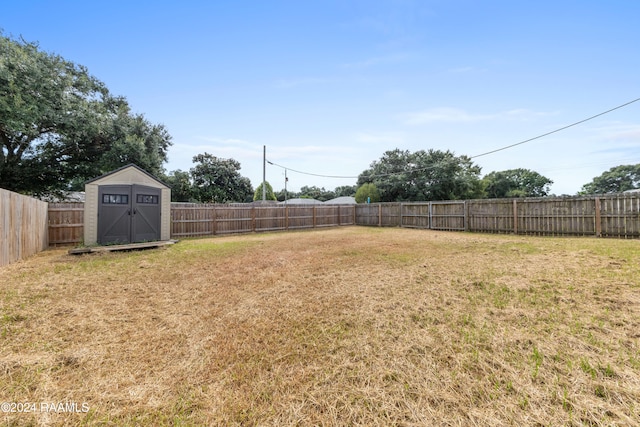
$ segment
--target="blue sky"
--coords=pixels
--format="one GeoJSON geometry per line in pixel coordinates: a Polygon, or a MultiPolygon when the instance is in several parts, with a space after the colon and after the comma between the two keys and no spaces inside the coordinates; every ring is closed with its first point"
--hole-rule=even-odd
{"type": "MultiPolygon", "coordinates": [[[[262,180],[262,149],[266,144],[268,160],[296,170],[323,175],[356,176],[390,149],[416,150],[433,148],[473,156],[540,135],[640,97],[640,2],[626,0],[536,1],[399,0],[253,1],[44,1],[23,0],[2,5],[0,25],[5,34],[40,43],[41,48],[87,67],[112,93],[125,96],[135,112],[144,114],[152,123],[163,123],[174,138],[166,170],[190,169],[193,155],[205,152],[241,162],[241,174],[250,178],[255,188],[262,180]]],[[[640,163],[640,101],[570,129],[497,153],[473,159],[483,173],[516,168],[530,168],[554,180],[553,194],[574,194],[586,183],[615,165],[640,163]]],[[[288,171],[290,191],[306,185],[332,188],[355,184],[356,178],[322,178],[288,171]]],[[[276,190],[284,188],[284,170],[268,164],[267,179],[276,190]]]]}

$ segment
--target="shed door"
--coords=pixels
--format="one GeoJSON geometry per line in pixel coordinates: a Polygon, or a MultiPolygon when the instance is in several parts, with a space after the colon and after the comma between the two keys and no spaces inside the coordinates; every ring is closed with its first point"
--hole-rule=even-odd
{"type": "Polygon", "coordinates": [[[98,230],[98,244],[121,244],[150,241],[156,241],[160,239],[161,219],[161,190],[157,188],[135,185],[107,185],[99,187],[98,230]]]}
{"type": "Polygon", "coordinates": [[[113,185],[111,186],[99,186],[99,193],[98,222],[98,242],[101,244],[120,243],[129,243],[131,234],[131,186],[127,185],[113,185]]]}
{"type": "Polygon", "coordinates": [[[161,218],[161,207],[160,203],[161,195],[161,190],[157,188],[149,187],[138,185],[133,185],[132,194],[132,225],[131,230],[132,234],[131,241],[134,242],[155,241],[160,240],[161,218]]]}

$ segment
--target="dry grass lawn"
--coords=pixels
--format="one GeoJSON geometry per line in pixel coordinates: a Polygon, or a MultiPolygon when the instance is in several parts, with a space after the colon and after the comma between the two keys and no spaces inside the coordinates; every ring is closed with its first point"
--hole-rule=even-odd
{"type": "Polygon", "coordinates": [[[70,257],[64,249],[48,251],[0,270],[0,402],[75,402],[89,411],[0,413],[0,422],[9,425],[325,425],[465,425],[489,426],[570,425],[640,425],[640,241],[505,236],[395,229],[348,227],[304,232],[245,235],[183,241],[166,249],[70,257]]]}

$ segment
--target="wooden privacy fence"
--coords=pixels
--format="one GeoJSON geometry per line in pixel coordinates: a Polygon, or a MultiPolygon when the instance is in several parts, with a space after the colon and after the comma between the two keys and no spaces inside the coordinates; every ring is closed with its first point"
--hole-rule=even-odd
{"type": "Polygon", "coordinates": [[[83,242],[84,224],[84,203],[49,203],[49,241],[51,246],[74,244],[83,242]]]}
{"type": "Polygon", "coordinates": [[[0,267],[42,251],[48,247],[47,203],[42,201],[6,190],[0,188],[0,267]]]}
{"type": "Polygon", "coordinates": [[[356,206],[356,225],[394,226],[440,230],[556,236],[570,235],[624,238],[640,238],[640,193],[622,194],[583,197],[520,199],[490,199],[459,201],[408,203],[385,203],[356,206]]]}
{"type": "Polygon", "coordinates": [[[355,205],[316,205],[232,206],[205,204],[172,203],[171,212],[171,238],[188,237],[236,233],[290,230],[355,224],[355,205]]]}
{"type": "MultiPolygon", "coordinates": [[[[206,204],[184,203],[171,203],[171,238],[193,237],[239,233],[290,230],[355,224],[355,205],[281,205],[271,206],[206,204]]],[[[84,203],[49,203],[49,241],[52,246],[82,243],[84,224],[84,203]]]]}
{"type": "MultiPolygon", "coordinates": [[[[324,227],[330,226],[351,225],[403,227],[438,230],[559,236],[566,235],[629,238],[640,238],[640,194],[623,194],[562,198],[513,199],[490,199],[459,201],[392,203],[346,205],[277,205],[273,206],[239,205],[235,206],[204,204],[171,203],[171,238],[177,238],[324,227]]],[[[81,243],[83,238],[83,203],[50,203],[49,208],[49,241],[51,245],[81,243]]]]}

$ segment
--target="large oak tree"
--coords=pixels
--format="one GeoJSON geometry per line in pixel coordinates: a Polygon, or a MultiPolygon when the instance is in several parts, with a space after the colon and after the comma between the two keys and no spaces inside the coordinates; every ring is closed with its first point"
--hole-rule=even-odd
{"type": "Polygon", "coordinates": [[[502,171],[492,172],[486,175],[482,180],[485,187],[486,197],[491,198],[524,197],[543,197],[548,195],[550,191],[550,186],[554,181],[534,171],[527,169],[520,168],[502,171]]]}
{"type": "Polygon", "coordinates": [[[133,115],[125,98],[111,95],[104,83],[89,74],[87,68],[64,59],[60,56],[42,51],[37,44],[9,38],[0,33],[0,187],[19,192],[37,195],[54,193],[62,190],[79,189],[83,181],[132,162],[153,174],[159,175],[172,139],[163,125],[152,125],[141,115],[133,115]]]}
{"type": "Polygon", "coordinates": [[[225,159],[216,157],[206,152],[193,157],[194,167],[190,169],[190,174],[193,181],[193,189],[196,200],[207,203],[247,202],[252,200],[253,190],[250,180],[239,173],[240,163],[233,159],[225,159]]]}
{"type": "Polygon", "coordinates": [[[614,167],[594,178],[591,183],[585,184],[582,188],[581,193],[586,194],[593,194],[616,193],[634,189],[640,189],[640,163],[633,165],[622,165],[614,167]]]}
{"type": "Polygon", "coordinates": [[[358,186],[368,182],[375,184],[382,202],[452,200],[479,198],[484,195],[479,177],[481,168],[473,163],[468,156],[457,156],[449,150],[445,151],[429,149],[428,151],[420,150],[413,153],[397,149],[384,153],[381,159],[371,163],[370,168],[361,173],[358,179],[358,186]]]}

